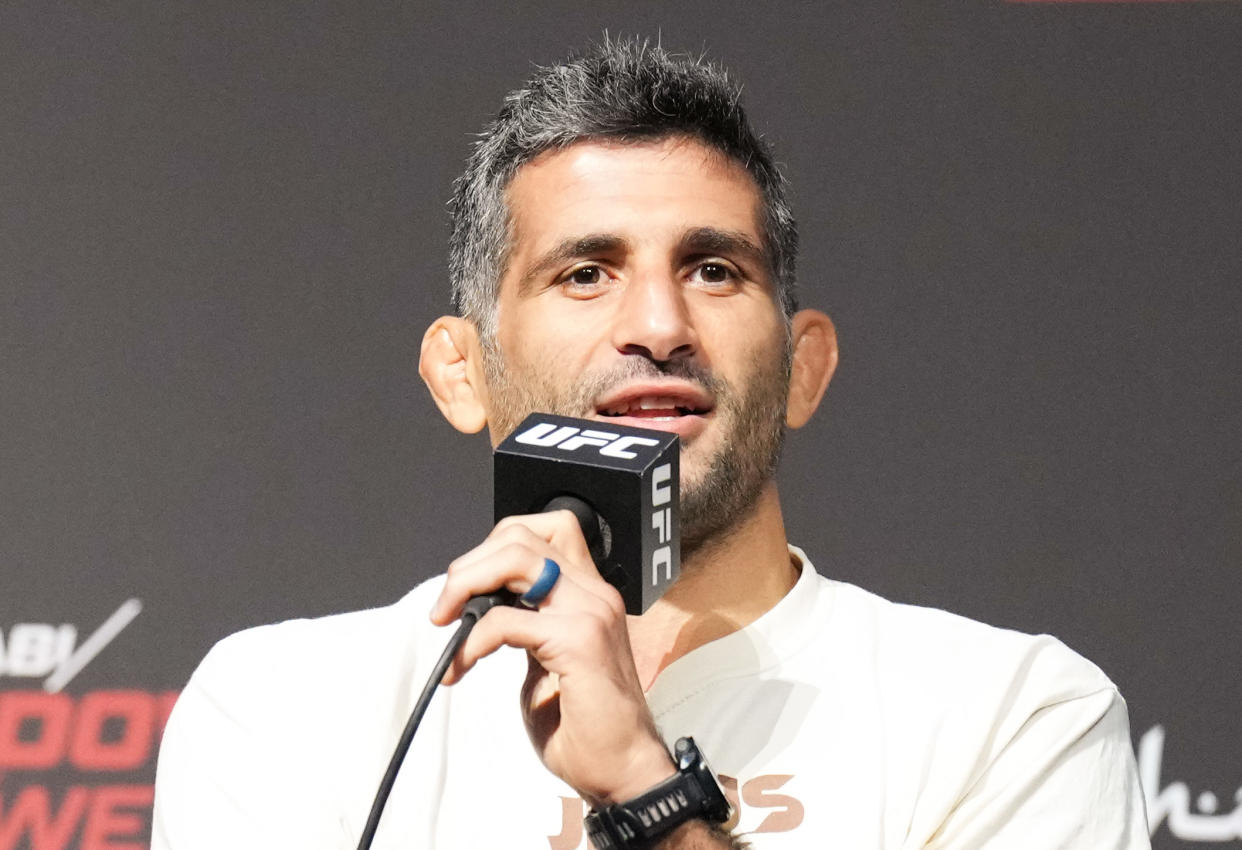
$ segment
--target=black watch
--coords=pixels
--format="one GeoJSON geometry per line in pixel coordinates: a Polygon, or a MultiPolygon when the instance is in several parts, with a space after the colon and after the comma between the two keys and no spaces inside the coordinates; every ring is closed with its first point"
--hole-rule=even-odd
{"type": "Polygon", "coordinates": [[[732,810],[713,773],[691,737],[677,739],[674,750],[678,771],[675,775],[630,801],[591,811],[584,820],[587,833],[596,850],[645,850],[654,846],[662,838],[681,824],[694,819],[701,819],[714,824],[722,824],[729,820],[732,810]]]}

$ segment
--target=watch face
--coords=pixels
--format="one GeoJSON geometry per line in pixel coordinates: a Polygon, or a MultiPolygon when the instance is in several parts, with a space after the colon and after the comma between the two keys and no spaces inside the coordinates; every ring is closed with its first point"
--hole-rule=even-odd
{"type": "Polygon", "coordinates": [[[677,739],[675,746],[679,769],[683,773],[689,773],[693,775],[704,795],[706,806],[703,816],[714,823],[723,823],[729,820],[732,812],[731,805],[721,788],[715,774],[691,737],[677,739]]]}

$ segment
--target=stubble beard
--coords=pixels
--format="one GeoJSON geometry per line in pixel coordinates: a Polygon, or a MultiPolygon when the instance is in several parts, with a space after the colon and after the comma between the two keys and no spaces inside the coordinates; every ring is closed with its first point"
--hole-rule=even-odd
{"type": "Polygon", "coordinates": [[[495,439],[503,439],[533,411],[588,419],[595,413],[594,400],[619,383],[650,378],[674,377],[693,382],[712,394],[716,403],[713,415],[720,433],[719,444],[702,471],[688,478],[683,470],[680,495],[682,558],[686,562],[702,549],[719,545],[737,531],[755,508],[760,494],[777,470],[785,436],[785,414],[792,355],[787,333],[779,357],[757,355],[752,358],[742,391],[692,361],[657,362],[634,354],[618,367],[584,374],[568,386],[556,387],[547,371],[516,370],[506,363],[498,347],[488,341],[482,345],[484,367],[491,403],[491,426],[495,439]]]}

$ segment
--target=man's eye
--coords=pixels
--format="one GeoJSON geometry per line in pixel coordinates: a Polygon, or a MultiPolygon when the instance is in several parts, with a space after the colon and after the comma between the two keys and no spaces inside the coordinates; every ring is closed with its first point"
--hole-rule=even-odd
{"type": "Polygon", "coordinates": [[[734,269],[725,263],[715,262],[706,262],[699,265],[695,271],[695,277],[700,282],[711,285],[720,285],[734,282],[739,277],[734,269]]]}
{"type": "Polygon", "coordinates": [[[597,266],[585,266],[573,270],[566,279],[566,282],[574,285],[585,286],[591,286],[599,284],[603,282],[603,274],[601,269],[597,266]]]}

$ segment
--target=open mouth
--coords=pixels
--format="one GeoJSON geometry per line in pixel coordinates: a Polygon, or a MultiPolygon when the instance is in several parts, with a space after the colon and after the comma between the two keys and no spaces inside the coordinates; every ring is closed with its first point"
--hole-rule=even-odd
{"type": "Polygon", "coordinates": [[[598,416],[609,418],[622,418],[652,421],[665,421],[688,417],[700,417],[709,415],[715,405],[711,396],[693,385],[665,386],[633,386],[616,391],[600,400],[596,409],[598,416]]]}
{"type": "Polygon", "coordinates": [[[602,408],[598,412],[605,417],[622,417],[664,419],[695,415],[704,415],[709,412],[710,408],[689,405],[682,400],[663,398],[652,398],[644,397],[631,402],[617,404],[602,408]]]}

